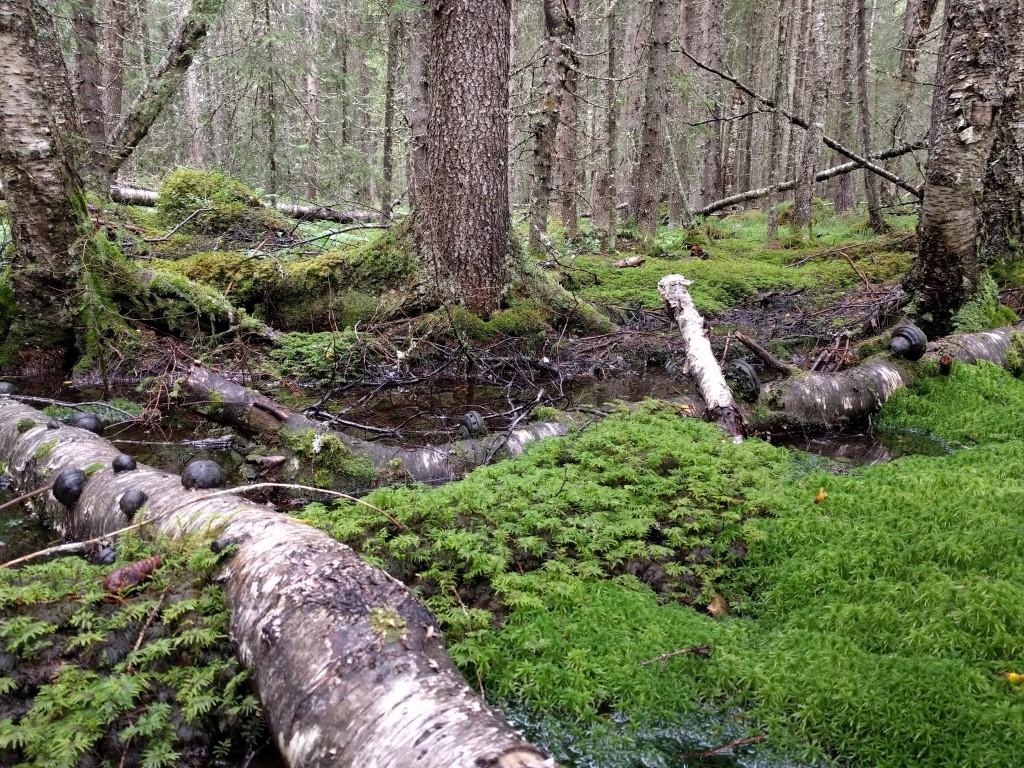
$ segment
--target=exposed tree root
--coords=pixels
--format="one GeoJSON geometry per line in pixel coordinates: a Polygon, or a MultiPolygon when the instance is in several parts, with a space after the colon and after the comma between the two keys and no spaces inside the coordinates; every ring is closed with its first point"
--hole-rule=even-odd
{"type": "Polygon", "coordinates": [[[289,766],[360,765],[435,768],[455,766],[516,765],[526,768],[549,768],[554,764],[520,737],[467,686],[448,657],[435,621],[400,582],[362,561],[353,551],[316,529],[235,495],[183,490],[180,478],[139,464],[137,470],[115,474],[110,463],[120,451],[94,434],[70,427],[50,429],[45,414],[9,399],[0,398],[0,455],[19,491],[29,489],[70,468],[93,470],[78,500],[67,510],[50,496],[44,506],[73,538],[89,538],[124,527],[126,520],[117,502],[129,489],[145,491],[149,501],[137,517],[152,523],[145,530],[168,537],[217,536],[219,544],[239,546],[223,576],[231,616],[230,631],[241,659],[251,670],[275,739],[289,766]]]}

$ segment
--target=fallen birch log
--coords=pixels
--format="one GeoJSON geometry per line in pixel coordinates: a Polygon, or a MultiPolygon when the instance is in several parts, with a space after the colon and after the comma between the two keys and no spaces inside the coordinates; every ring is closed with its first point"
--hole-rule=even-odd
{"type": "Polygon", "coordinates": [[[279,439],[311,432],[330,435],[340,441],[353,455],[367,457],[380,478],[395,479],[404,478],[422,482],[442,482],[456,478],[500,455],[517,456],[524,451],[526,445],[540,439],[568,434],[566,425],[554,422],[531,423],[508,432],[413,449],[367,441],[341,432],[329,430],[324,423],[312,420],[267,397],[233,382],[197,363],[192,366],[182,381],[182,388],[193,400],[217,405],[214,417],[246,430],[279,439]]]}
{"type": "MultiPolygon", "coordinates": [[[[830,428],[864,420],[880,409],[896,390],[908,386],[922,374],[922,365],[889,355],[872,358],[853,368],[832,374],[808,373],[770,384],[761,394],[755,423],[756,429],[830,428]]],[[[1024,326],[1019,325],[985,332],[952,336],[929,343],[923,360],[937,362],[945,356],[960,363],[969,364],[985,361],[1005,367],[1016,334],[1020,334],[1024,326]]]]}
{"type": "MultiPolygon", "coordinates": [[[[321,206],[306,206],[277,202],[272,204],[264,203],[267,207],[271,207],[292,218],[310,220],[321,220],[344,224],[375,223],[380,220],[380,213],[375,211],[359,210],[341,211],[321,206]]],[[[124,204],[148,207],[156,206],[160,197],[157,191],[115,184],[109,187],[112,201],[124,204]]]]}
{"type": "Polygon", "coordinates": [[[51,419],[31,407],[0,396],[0,457],[19,492],[47,483],[63,470],[96,467],[72,509],[66,509],[47,493],[45,507],[73,538],[90,538],[122,528],[127,521],[118,504],[125,492],[140,489],[149,499],[135,520],[148,522],[144,531],[175,538],[196,534],[239,545],[222,576],[230,612],[230,633],[242,662],[251,670],[272,734],[289,767],[354,766],[440,768],[552,768],[554,762],[530,745],[468,687],[446,653],[436,621],[400,582],[362,561],[352,550],[318,530],[233,494],[184,490],[179,477],[140,464],[136,470],[114,474],[110,462],[120,451],[93,433],[70,427],[50,428],[51,419]]]}
{"type": "Polygon", "coordinates": [[[658,290],[677,323],[681,332],[686,359],[686,373],[693,380],[705,402],[705,418],[716,422],[729,434],[740,440],[745,434],[743,419],[705,333],[703,320],[686,288],[693,283],[680,275],[668,275],[659,282],[658,290]]]}

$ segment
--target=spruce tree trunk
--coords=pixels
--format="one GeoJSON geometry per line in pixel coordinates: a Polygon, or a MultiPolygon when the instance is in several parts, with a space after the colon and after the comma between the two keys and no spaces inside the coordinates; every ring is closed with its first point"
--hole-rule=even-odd
{"type": "Polygon", "coordinates": [[[128,33],[127,0],[107,0],[107,5],[104,22],[104,48],[103,53],[105,66],[104,87],[106,114],[106,136],[113,137],[116,133],[122,117],[124,91],[125,44],[128,33]]]}
{"type": "Polygon", "coordinates": [[[421,201],[421,190],[426,188],[428,181],[427,153],[429,110],[429,69],[433,16],[427,7],[423,6],[412,15],[411,26],[408,111],[409,131],[408,163],[409,173],[410,203],[418,208],[421,201]]]}
{"type": "MultiPolygon", "coordinates": [[[[784,132],[785,119],[777,108],[771,115],[771,134],[769,154],[768,185],[773,191],[766,201],[768,212],[766,234],[768,242],[778,239],[779,215],[778,208],[781,201],[779,186],[782,181],[784,132]]],[[[788,0],[779,0],[778,9],[774,90],[772,99],[774,104],[780,105],[784,102],[786,93],[787,53],[788,49],[787,30],[792,28],[792,24],[787,24],[788,0]]]]}
{"type": "Polygon", "coordinates": [[[823,134],[828,95],[827,72],[828,63],[826,50],[827,34],[824,0],[813,0],[813,19],[810,40],[813,50],[809,75],[815,84],[811,95],[810,128],[806,134],[795,195],[792,228],[794,232],[800,232],[805,239],[812,235],[812,207],[821,142],[823,134]]]}
{"type": "Polygon", "coordinates": [[[529,251],[534,254],[543,252],[543,238],[547,232],[551,198],[553,192],[557,134],[568,87],[570,73],[576,64],[573,46],[575,41],[576,23],[574,12],[575,0],[543,0],[544,23],[547,37],[547,50],[544,62],[544,78],[541,104],[533,129],[533,172],[529,239],[529,251]]]}
{"type": "Polygon", "coordinates": [[[83,132],[89,143],[93,159],[92,164],[93,168],[100,168],[104,163],[106,144],[102,83],[102,66],[100,61],[99,42],[96,19],[96,0],[81,0],[73,13],[73,24],[76,42],[75,57],[75,88],[83,132]]]}
{"type": "MultiPolygon", "coordinates": [[[[871,56],[867,34],[868,18],[867,0],[854,0],[857,4],[856,27],[858,97],[858,124],[862,150],[866,154],[871,152],[871,121],[869,91],[869,73],[871,56]]],[[[866,198],[870,228],[877,233],[884,231],[885,225],[881,210],[880,185],[879,178],[875,174],[864,172],[866,198]]]]}
{"type": "MultiPolygon", "coordinates": [[[[577,92],[579,86],[579,63],[574,51],[568,55],[569,69],[565,74],[558,126],[557,155],[559,172],[558,177],[558,198],[560,202],[559,214],[564,230],[569,237],[578,233],[578,212],[577,197],[580,189],[579,144],[579,100],[577,92]]],[[[562,0],[567,13],[575,19],[577,15],[579,0],[562,0]]],[[[578,22],[574,22],[577,31],[564,42],[574,49],[579,45],[578,22]]]]}
{"type": "Polygon", "coordinates": [[[597,223],[601,230],[602,252],[607,255],[615,253],[618,222],[617,200],[618,196],[617,174],[618,168],[618,129],[619,107],[617,89],[619,32],[618,0],[604,0],[605,30],[607,53],[605,79],[605,154],[603,172],[599,172],[599,181],[597,186],[599,203],[596,212],[597,223]]]}
{"type": "MultiPolygon", "coordinates": [[[[710,105],[705,119],[712,121],[706,133],[703,150],[701,193],[701,206],[723,197],[722,160],[722,132],[721,81],[716,75],[706,72],[702,72],[707,97],[710,105]]],[[[702,59],[713,68],[720,69],[722,64],[724,41],[724,25],[725,5],[724,0],[706,0],[701,26],[702,48],[702,59]]]]}
{"type": "MultiPolygon", "coordinates": [[[[854,85],[854,56],[855,46],[850,43],[854,38],[855,0],[841,0],[841,22],[839,26],[838,43],[841,54],[841,62],[838,74],[839,92],[837,107],[838,116],[836,130],[836,136],[838,141],[848,146],[852,144],[852,116],[854,85]]],[[[854,191],[854,178],[849,175],[842,175],[833,180],[830,186],[834,212],[838,214],[848,213],[855,206],[854,191]]],[[[840,157],[836,152],[835,157],[840,157]]]]}
{"type": "Polygon", "coordinates": [[[304,166],[303,183],[303,193],[307,200],[315,202],[318,195],[318,177],[317,170],[319,163],[318,153],[320,137],[319,132],[319,62],[320,54],[319,45],[321,21],[319,7],[319,0],[305,0],[304,22],[305,40],[309,50],[305,76],[305,108],[307,124],[307,154],[304,166]]]}
{"type": "Polygon", "coordinates": [[[955,313],[976,293],[984,266],[979,255],[980,227],[979,201],[982,195],[987,166],[997,134],[997,118],[1004,96],[1005,63],[1013,58],[1008,38],[1019,31],[1018,0],[948,0],[932,108],[927,175],[918,228],[919,252],[909,280],[917,296],[918,310],[929,333],[946,332],[952,325],[955,313]]]}
{"type": "Polygon", "coordinates": [[[429,67],[430,105],[427,129],[427,181],[417,190],[418,204],[414,229],[424,265],[431,271],[433,284],[440,300],[464,303],[470,310],[485,316],[497,309],[512,272],[513,251],[508,190],[508,85],[510,42],[510,9],[507,0],[432,0],[433,16],[429,67]]]}
{"type": "Polygon", "coordinates": [[[388,36],[385,81],[382,152],[381,213],[381,223],[386,225],[390,221],[391,211],[394,205],[394,146],[395,128],[394,124],[396,83],[398,77],[399,59],[399,48],[402,43],[403,33],[403,26],[394,0],[390,0],[386,24],[388,36]]]}
{"type": "Polygon", "coordinates": [[[632,184],[632,194],[631,214],[644,237],[652,243],[656,235],[663,184],[663,171],[666,161],[666,145],[665,116],[668,106],[668,69],[669,45],[671,37],[673,4],[666,0],[652,0],[652,19],[642,127],[640,154],[632,184]]]}
{"type": "Polygon", "coordinates": [[[49,65],[64,66],[62,61],[43,63],[47,48],[59,52],[55,39],[46,44],[42,39],[55,33],[44,7],[33,0],[13,0],[0,4],[0,116],[0,168],[10,215],[14,246],[11,280],[18,309],[10,328],[0,328],[6,335],[5,352],[71,351],[78,298],[75,290],[79,261],[71,246],[89,230],[84,195],[66,133],[60,129],[59,109],[50,110],[55,97],[52,87],[63,88],[69,97],[71,88],[65,71],[59,84],[45,77],[49,65]]]}

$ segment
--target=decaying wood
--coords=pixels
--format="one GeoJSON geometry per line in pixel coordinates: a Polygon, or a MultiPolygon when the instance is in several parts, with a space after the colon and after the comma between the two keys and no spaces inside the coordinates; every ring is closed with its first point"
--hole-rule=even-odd
{"type": "Polygon", "coordinates": [[[704,322],[686,288],[693,283],[680,275],[668,275],[659,282],[658,290],[679,326],[686,355],[686,371],[698,388],[706,404],[705,418],[715,421],[728,433],[738,439],[743,439],[745,432],[742,417],[704,331],[704,322]]]}
{"type": "Polygon", "coordinates": [[[179,477],[140,464],[136,470],[115,474],[109,464],[120,451],[99,436],[73,427],[48,428],[45,414],[8,398],[0,398],[0,456],[19,491],[31,488],[65,470],[99,464],[103,467],[92,474],[73,509],[65,509],[50,496],[44,505],[70,537],[85,538],[120,529],[126,520],[117,503],[125,491],[142,490],[150,501],[137,515],[150,523],[145,530],[168,537],[209,536],[239,546],[222,573],[230,614],[230,634],[242,661],[251,671],[273,736],[288,766],[359,766],[439,768],[485,766],[505,768],[552,768],[553,762],[529,744],[471,690],[450,661],[434,618],[399,581],[362,561],[352,550],[312,527],[229,493],[215,497],[183,488],[179,477]]]}
{"type": "Polygon", "coordinates": [[[498,453],[513,456],[521,454],[527,444],[548,437],[565,435],[568,429],[564,424],[552,422],[532,423],[515,429],[509,434],[495,434],[480,438],[461,440],[449,444],[410,449],[367,441],[341,432],[330,431],[323,423],[314,421],[273,400],[233,382],[199,364],[194,364],[183,380],[183,390],[198,402],[217,402],[217,417],[243,429],[277,438],[283,430],[298,433],[309,430],[328,432],[339,439],[353,454],[367,457],[379,474],[425,482],[446,481],[462,475],[474,467],[485,464],[498,453]]]}
{"type": "Polygon", "coordinates": [[[621,268],[629,268],[642,266],[647,259],[642,255],[633,256],[612,262],[612,267],[621,268]]]}
{"type": "MultiPolygon", "coordinates": [[[[379,220],[381,214],[377,211],[361,210],[342,211],[327,207],[311,205],[307,206],[290,204],[281,202],[263,204],[296,219],[321,220],[344,224],[357,223],[372,223],[379,220]]],[[[149,207],[158,205],[159,195],[157,191],[123,185],[115,184],[109,188],[112,201],[124,204],[149,207]]]]}
{"type": "MultiPolygon", "coordinates": [[[[757,429],[794,428],[829,428],[863,420],[878,410],[896,390],[908,386],[920,373],[920,366],[886,356],[879,356],[848,370],[836,373],[811,373],[770,384],[761,394],[757,429]]],[[[946,354],[959,363],[972,364],[984,361],[1005,367],[1014,334],[1023,330],[1023,325],[978,333],[952,336],[930,343],[924,359],[937,361],[946,354]]]]}
{"type": "Polygon", "coordinates": [[[793,375],[797,370],[791,366],[787,365],[774,356],[768,349],[741,331],[735,331],[733,334],[734,338],[745,346],[769,368],[779,373],[786,375],[793,375]]]}

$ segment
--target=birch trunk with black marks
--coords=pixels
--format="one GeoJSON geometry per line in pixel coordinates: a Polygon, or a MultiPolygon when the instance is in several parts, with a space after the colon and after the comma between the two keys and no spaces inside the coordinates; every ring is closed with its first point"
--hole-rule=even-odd
{"type": "Polygon", "coordinates": [[[0,456],[19,491],[36,489],[66,469],[102,464],[103,468],[91,475],[73,509],[67,510],[48,494],[43,503],[55,519],[66,521],[64,533],[74,539],[91,538],[122,528],[128,523],[117,502],[127,490],[141,490],[149,500],[136,518],[150,535],[174,538],[193,537],[202,546],[213,536],[238,547],[221,574],[230,614],[229,631],[241,661],[251,670],[270,730],[287,764],[295,768],[345,765],[435,768],[490,766],[497,768],[552,768],[554,762],[524,740],[466,684],[447,654],[435,619],[398,580],[362,561],[352,550],[316,529],[236,495],[184,490],[179,477],[140,464],[136,470],[115,474],[110,467],[119,450],[93,433],[71,427],[47,428],[50,419],[38,410],[0,397],[0,456]]]}
{"type": "Polygon", "coordinates": [[[827,35],[824,0],[811,0],[813,7],[813,21],[809,40],[813,48],[810,67],[810,78],[815,84],[811,92],[810,128],[806,134],[794,198],[792,229],[806,239],[812,237],[812,205],[816,182],[817,166],[820,153],[821,139],[824,134],[824,125],[828,98],[827,69],[828,64],[826,51],[827,35]]]}
{"type": "Polygon", "coordinates": [[[571,71],[578,65],[573,47],[576,33],[575,0],[543,0],[544,25],[547,36],[547,49],[544,62],[544,77],[541,104],[533,128],[533,151],[530,220],[528,247],[531,253],[539,254],[544,252],[544,238],[547,232],[551,198],[553,193],[556,144],[561,112],[565,102],[571,71]]]}
{"type": "Polygon", "coordinates": [[[147,81],[127,111],[117,122],[109,132],[109,148],[104,169],[109,178],[113,178],[138,145],[146,136],[159,115],[179,89],[199,47],[205,38],[209,28],[224,7],[225,0],[194,0],[172,40],[164,57],[147,81]]]}
{"type": "Polygon", "coordinates": [[[0,171],[9,208],[14,248],[10,277],[17,304],[16,314],[9,328],[0,327],[0,335],[7,337],[4,346],[11,353],[71,351],[78,299],[75,289],[80,262],[71,248],[89,228],[84,193],[65,130],[61,128],[60,109],[50,109],[62,89],[70,99],[70,85],[61,60],[47,64],[41,61],[47,50],[59,48],[42,44],[42,38],[55,34],[49,15],[33,0],[16,0],[0,5],[0,88],[0,171]]]}
{"type": "Polygon", "coordinates": [[[431,272],[431,280],[439,300],[463,304],[471,311],[485,316],[496,310],[515,266],[509,202],[508,91],[510,40],[509,0],[434,0],[429,71],[430,106],[427,130],[427,186],[417,190],[418,207],[413,226],[423,265],[431,272]]]}
{"type": "Polygon", "coordinates": [[[1004,97],[1003,64],[1012,56],[1007,37],[1019,33],[1019,15],[1015,29],[1009,6],[1017,6],[1017,0],[986,3],[981,0],[950,0],[947,8],[932,108],[927,175],[918,228],[919,251],[909,281],[915,292],[922,323],[930,333],[949,331],[957,311],[977,292],[983,270],[980,254],[980,202],[988,163],[997,136],[997,116],[1004,97]]]}
{"type": "Polygon", "coordinates": [[[632,182],[632,195],[631,214],[645,238],[653,242],[657,230],[661,197],[663,190],[663,170],[666,159],[666,143],[665,116],[668,106],[668,73],[669,45],[671,37],[673,4],[666,0],[652,0],[651,34],[649,40],[648,62],[642,123],[640,154],[632,182]]]}
{"type": "Polygon", "coordinates": [[[366,441],[344,433],[330,430],[326,424],[312,420],[260,394],[235,383],[200,365],[194,365],[182,381],[183,390],[198,403],[217,403],[215,417],[241,429],[277,439],[287,434],[296,435],[310,431],[334,435],[354,455],[368,458],[381,479],[406,480],[435,483],[452,480],[493,459],[520,455],[527,444],[541,439],[568,434],[566,425],[555,422],[529,423],[508,433],[499,433],[480,438],[461,440],[446,444],[413,449],[366,441]]]}
{"type": "Polygon", "coordinates": [[[658,290],[678,325],[681,333],[686,360],[685,371],[697,387],[705,403],[705,418],[716,422],[729,434],[740,440],[745,434],[743,419],[710,345],[704,330],[704,321],[695,306],[687,288],[692,282],[679,275],[668,275],[659,282],[658,290]]]}
{"type": "MultiPolygon", "coordinates": [[[[797,376],[768,385],[760,396],[755,425],[757,430],[813,429],[829,429],[863,421],[874,413],[899,389],[910,385],[922,372],[922,365],[882,356],[845,371],[830,374],[812,373],[797,376]]],[[[983,361],[1004,367],[1016,338],[1020,338],[1023,325],[979,333],[951,336],[929,344],[924,360],[936,361],[948,354],[956,363],[973,364],[983,361]]]]}

